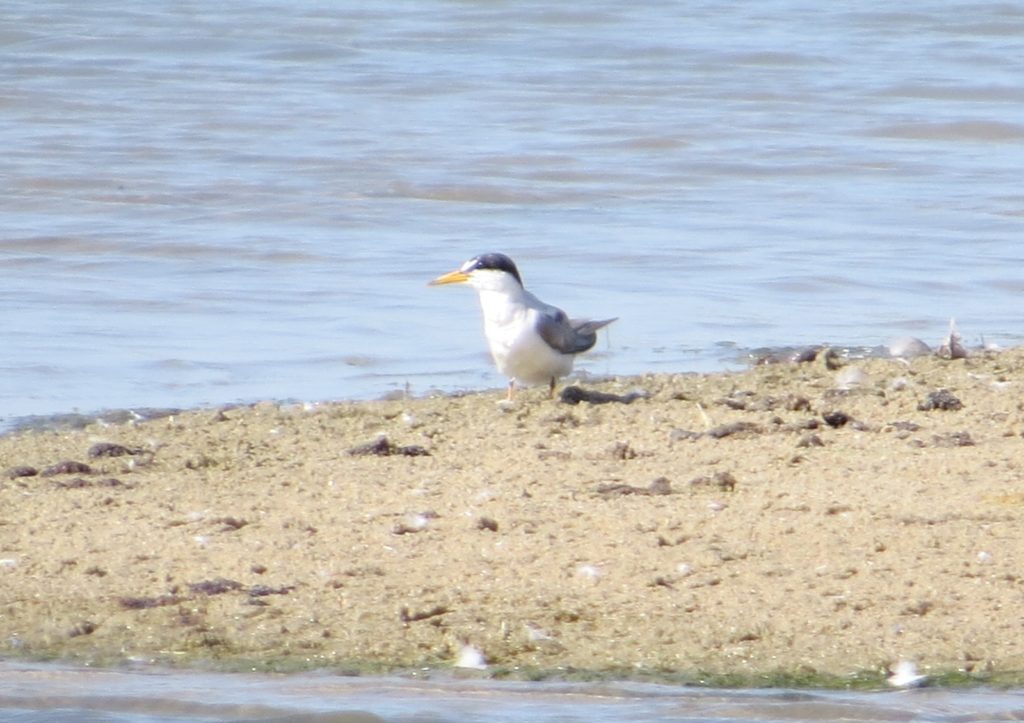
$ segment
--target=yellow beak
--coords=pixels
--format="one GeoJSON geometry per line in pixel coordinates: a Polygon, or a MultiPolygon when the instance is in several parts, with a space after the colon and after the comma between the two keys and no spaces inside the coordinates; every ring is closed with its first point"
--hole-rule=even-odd
{"type": "Polygon", "coordinates": [[[428,285],[442,285],[462,283],[466,282],[470,278],[468,274],[460,270],[456,270],[436,278],[429,282],[428,285]]]}

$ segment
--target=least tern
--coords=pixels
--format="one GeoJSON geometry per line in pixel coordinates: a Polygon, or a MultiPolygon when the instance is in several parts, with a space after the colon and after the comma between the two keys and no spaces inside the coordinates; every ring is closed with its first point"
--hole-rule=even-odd
{"type": "Polygon", "coordinates": [[[485,334],[491,354],[499,371],[509,378],[508,399],[512,398],[515,383],[530,385],[547,383],[553,396],[556,380],[571,373],[575,355],[588,350],[595,345],[597,330],[611,323],[615,318],[596,321],[569,319],[565,312],[540,300],[524,288],[518,268],[509,257],[500,253],[487,253],[469,259],[456,270],[435,279],[429,285],[441,285],[466,283],[477,291],[483,314],[485,334]]]}

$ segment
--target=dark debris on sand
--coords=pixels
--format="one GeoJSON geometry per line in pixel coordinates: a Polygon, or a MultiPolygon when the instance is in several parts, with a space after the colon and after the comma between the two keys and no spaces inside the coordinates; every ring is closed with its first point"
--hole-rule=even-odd
{"type": "Polygon", "coordinates": [[[387,437],[382,435],[373,441],[350,448],[347,452],[353,456],[390,456],[394,455],[405,456],[430,456],[430,451],[419,445],[411,445],[399,446],[390,441],[387,437]]]}
{"type": "Polygon", "coordinates": [[[957,411],[963,408],[963,404],[960,399],[947,390],[941,389],[929,393],[925,400],[918,405],[918,410],[923,411],[941,410],[944,411],[957,411]]]}
{"type": "Polygon", "coordinates": [[[639,399],[647,398],[649,394],[644,391],[633,391],[623,395],[601,392],[593,390],[587,390],[577,386],[567,386],[560,394],[560,399],[564,404],[577,405],[583,402],[594,404],[618,403],[629,404],[639,399]]]}

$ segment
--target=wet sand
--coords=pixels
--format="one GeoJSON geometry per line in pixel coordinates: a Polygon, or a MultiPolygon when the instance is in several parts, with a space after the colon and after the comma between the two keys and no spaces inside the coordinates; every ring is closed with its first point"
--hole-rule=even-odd
{"type": "Polygon", "coordinates": [[[770,364],[739,373],[639,377],[586,384],[586,389],[621,395],[643,391],[632,403],[568,404],[529,389],[508,407],[501,392],[397,401],[279,405],[195,411],[143,422],[12,434],[0,439],[0,640],[0,655],[108,664],[131,660],[176,664],[380,670],[426,666],[449,669],[469,647],[481,653],[490,673],[594,671],[618,674],[831,676],[878,675],[905,658],[927,672],[1012,677],[1024,670],[1024,523],[1024,414],[1021,403],[1024,351],[1014,350],[959,359],[865,360],[834,368],[824,362],[770,364]]]}

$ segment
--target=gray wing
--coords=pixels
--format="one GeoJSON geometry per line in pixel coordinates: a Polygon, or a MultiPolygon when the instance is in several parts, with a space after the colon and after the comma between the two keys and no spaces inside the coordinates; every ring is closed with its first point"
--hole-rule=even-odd
{"type": "Polygon", "coordinates": [[[572,320],[561,310],[553,307],[549,307],[539,313],[537,321],[537,331],[547,344],[554,349],[564,354],[574,354],[583,352],[593,347],[596,342],[596,331],[617,319],[611,319],[595,321],[587,320],[572,320]]]}

